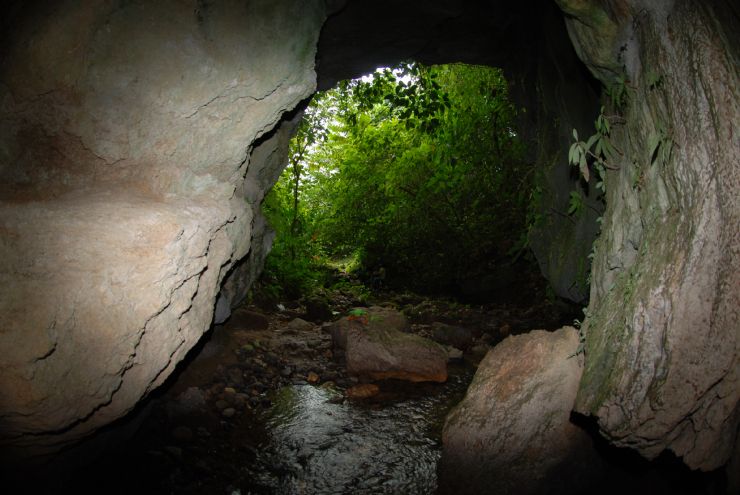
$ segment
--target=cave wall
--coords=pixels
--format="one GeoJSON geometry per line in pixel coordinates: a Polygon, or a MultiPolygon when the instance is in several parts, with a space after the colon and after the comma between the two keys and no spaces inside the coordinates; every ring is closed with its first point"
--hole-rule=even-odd
{"type": "Polygon", "coordinates": [[[622,108],[609,105],[608,113],[617,116],[611,141],[621,152],[607,178],[607,206],[592,273],[590,315],[584,327],[586,338],[586,366],[576,405],[578,411],[596,416],[603,434],[615,445],[631,447],[650,459],[669,448],[692,468],[708,470],[721,466],[729,457],[738,426],[740,393],[738,351],[740,344],[740,143],[736,132],[740,109],[738,68],[740,43],[737,5],[730,2],[642,1],[582,2],[558,0],[567,17],[569,31],[580,56],[608,89],[616,86],[622,76],[627,82],[628,98],[622,108]],[[657,136],[663,141],[653,154],[657,136]]]}
{"type": "Polygon", "coordinates": [[[259,232],[255,234],[261,246],[253,248],[253,222],[262,222],[254,204],[246,201],[245,179],[263,169],[255,142],[315,89],[314,60],[319,31],[326,15],[323,1],[279,0],[204,2],[189,1],[127,2],[93,0],[52,2],[17,2],[6,11],[0,56],[0,404],[0,440],[4,460],[53,452],[120,417],[162,382],[209,327],[221,281],[236,262],[265,245],[259,232]]]}

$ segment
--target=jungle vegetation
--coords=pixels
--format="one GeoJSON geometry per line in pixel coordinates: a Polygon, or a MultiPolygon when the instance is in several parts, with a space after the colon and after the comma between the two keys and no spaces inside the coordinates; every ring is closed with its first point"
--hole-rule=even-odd
{"type": "Polygon", "coordinates": [[[365,282],[425,293],[454,293],[466,281],[478,279],[526,258],[529,222],[536,200],[532,164],[525,160],[524,147],[516,131],[517,108],[512,104],[502,70],[457,64],[426,67],[416,63],[404,63],[395,67],[379,69],[367,77],[340,83],[338,87],[314,96],[290,146],[289,164],[262,206],[277,235],[263,275],[262,287],[294,298],[326,283],[326,274],[337,267],[354,272],[365,282]]]}

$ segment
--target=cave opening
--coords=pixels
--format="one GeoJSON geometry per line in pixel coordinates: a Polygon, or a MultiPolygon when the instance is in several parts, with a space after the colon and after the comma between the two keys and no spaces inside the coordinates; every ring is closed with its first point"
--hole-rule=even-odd
{"type": "MultiPolygon", "coordinates": [[[[262,297],[299,299],[343,277],[365,284],[358,292],[381,288],[452,297],[464,303],[482,303],[500,300],[558,299],[542,277],[529,245],[531,232],[540,220],[542,173],[530,159],[517,129],[525,110],[517,107],[509,95],[509,85],[500,69],[460,64],[429,66],[407,61],[392,68],[380,68],[360,78],[341,82],[333,89],[317,93],[309,103],[289,145],[287,165],[261,206],[276,234],[262,276],[252,291],[262,297]]],[[[577,219],[583,206],[578,183],[570,195],[577,198],[561,215],[577,219]]],[[[588,263],[577,281],[587,289],[588,263]]]]}
{"type": "MultiPolygon", "coordinates": [[[[737,291],[738,279],[737,114],[737,10],[730,2],[544,1],[503,2],[316,0],[196,2],[15,2],[0,22],[0,446],[0,460],[24,492],[40,482],[49,493],[114,485],[112,491],[179,492],[431,491],[437,483],[442,492],[590,492],[583,484],[613,461],[596,485],[603,492],[731,493],[738,485],[737,291]],[[362,248],[347,244],[327,276],[343,287],[327,300],[326,293],[280,296],[260,274],[273,239],[261,206],[286,163],[303,104],[314,92],[402,60],[416,60],[430,67],[456,63],[502,68],[518,113],[515,136],[524,143],[523,164],[536,164],[538,203],[526,241],[550,290],[533,298],[564,316],[561,299],[575,304],[582,327],[538,332],[540,311],[516,300],[531,298],[529,270],[501,261],[509,246],[475,239],[486,225],[466,233],[472,242],[449,258],[408,236],[405,264],[384,255],[394,224],[458,242],[456,234],[399,205],[374,217],[375,243],[362,248]],[[419,367],[403,368],[357,360],[357,349],[385,360],[395,348],[407,350],[419,367]],[[93,458],[110,446],[89,471],[63,467],[65,462],[93,458]],[[510,307],[485,305],[492,296],[514,300],[510,307]],[[306,484],[306,480],[335,480],[340,488],[306,484]],[[33,462],[60,462],[43,472],[33,462]],[[376,327],[392,321],[396,332],[376,327]]],[[[426,184],[408,166],[383,193],[456,193],[454,174],[426,184]]],[[[291,221],[298,241],[283,250],[296,262],[314,236],[291,221]]],[[[405,163],[434,161],[422,146],[405,163]]],[[[342,212],[355,213],[365,209],[349,202],[342,212]]],[[[369,151],[392,149],[393,139],[369,151]]],[[[392,138],[411,132],[403,123],[392,138]]],[[[396,101],[398,114],[410,107],[396,101]]]]}

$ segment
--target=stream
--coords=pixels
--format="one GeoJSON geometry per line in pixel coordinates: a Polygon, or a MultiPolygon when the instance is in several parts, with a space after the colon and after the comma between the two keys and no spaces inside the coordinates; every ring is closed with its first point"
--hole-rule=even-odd
{"type": "Polygon", "coordinates": [[[472,367],[451,367],[448,382],[444,384],[410,384],[389,381],[381,385],[381,393],[370,401],[343,400],[341,394],[331,389],[306,385],[293,385],[284,387],[273,394],[273,406],[262,414],[265,439],[258,445],[255,459],[245,469],[254,486],[234,487],[238,493],[310,494],[315,493],[338,494],[389,493],[428,494],[436,491],[436,467],[441,451],[441,433],[445,416],[462,397],[473,374],[472,367]]]}
{"type": "MultiPolygon", "coordinates": [[[[437,492],[437,466],[442,452],[442,428],[449,411],[462,400],[475,372],[474,363],[507,334],[534,328],[556,328],[565,318],[556,307],[543,304],[534,309],[501,304],[473,308],[445,301],[419,298],[416,302],[399,301],[410,318],[411,332],[429,337],[434,322],[445,321],[473,329],[473,343],[464,360],[448,362],[448,380],[444,383],[385,380],[376,382],[378,394],[361,400],[350,392],[361,384],[358,377],[349,375],[342,358],[336,355],[330,333],[322,324],[300,320],[301,313],[288,311],[264,312],[254,307],[237,309],[226,325],[215,327],[171,378],[135,413],[109,429],[119,439],[98,435],[103,454],[85,446],[93,457],[74,470],[64,470],[38,493],[99,492],[103,486],[105,494],[223,494],[228,495],[307,494],[375,494],[379,493],[432,494],[437,492]]],[[[335,309],[343,315],[356,303],[348,298],[342,306],[335,303],[341,298],[334,294],[335,309]]]]}

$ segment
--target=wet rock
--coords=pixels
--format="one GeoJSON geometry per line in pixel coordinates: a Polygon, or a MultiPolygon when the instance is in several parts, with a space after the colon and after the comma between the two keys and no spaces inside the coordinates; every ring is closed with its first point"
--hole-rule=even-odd
{"type": "Polygon", "coordinates": [[[328,300],[323,296],[317,294],[310,296],[305,300],[306,314],[306,319],[316,322],[326,321],[332,319],[332,310],[328,300]]]}
{"type": "Polygon", "coordinates": [[[589,436],[569,420],[582,371],[578,359],[571,356],[578,346],[578,332],[570,326],[554,332],[536,330],[527,334],[508,338],[491,351],[481,363],[464,399],[447,417],[443,434],[443,452],[440,464],[440,487],[460,493],[534,494],[539,493],[585,493],[591,476],[597,475],[600,467],[589,436]]]}
{"type": "Polygon", "coordinates": [[[446,346],[445,348],[447,351],[449,360],[461,360],[463,357],[463,351],[460,350],[450,346],[446,346]]]}
{"type": "Polygon", "coordinates": [[[232,407],[227,407],[229,408],[225,408],[222,412],[222,415],[227,418],[229,418],[233,417],[236,413],[236,409],[232,407]]]}
{"type": "Polygon", "coordinates": [[[229,403],[226,400],[220,399],[217,402],[216,400],[215,407],[219,410],[223,410],[229,407],[229,403]]]}
{"type": "Polygon", "coordinates": [[[237,393],[235,397],[234,402],[234,407],[240,410],[244,409],[247,405],[248,403],[249,395],[241,393],[237,393]]]}
{"type": "Polygon", "coordinates": [[[304,332],[312,330],[314,326],[313,324],[304,320],[300,318],[296,318],[289,322],[286,326],[286,331],[294,333],[304,332]]]}
{"type": "Polygon", "coordinates": [[[199,387],[189,387],[183,392],[173,401],[167,404],[167,411],[168,415],[173,416],[191,414],[201,410],[205,407],[206,401],[205,394],[199,387]]]}
{"type": "Polygon", "coordinates": [[[486,355],[492,348],[491,346],[485,343],[477,344],[470,349],[470,354],[472,359],[476,362],[482,360],[486,355]]]}
{"type": "Polygon", "coordinates": [[[240,368],[230,368],[227,372],[227,380],[230,385],[240,386],[244,383],[243,372],[240,368]]]}
{"type": "Polygon", "coordinates": [[[319,382],[320,378],[318,374],[314,372],[309,372],[306,381],[309,383],[314,384],[318,382],[319,382]]]}
{"type": "Polygon", "coordinates": [[[346,340],[345,358],[348,373],[378,379],[394,378],[412,381],[431,381],[444,382],[447,378],[446,364],[448,356],[446,350],[437,343],[419,336],[400,331],[407,320],[399,312],[385,308],[369,308],[366,320],[351,320],[343,318],[344,322],[337,326],[340,336],[346,340]]]}
{"type": "Polygon", "coordinates": [[[458,349],[465,350],[471,346],[472,342],[472,334],[470,330],[462,327],[454,326],[439,322],[434,322],[432,325],[432,329],[431,338],[435,341],[442,344],[451,346],[458,349]]]}
{"type": "Polygon", "coordinates": [[[374,306],[369,308],[354,308],[349,316],[344,317],[330,325],[322,327],[332,335],[332,342],[335,349],[344,350],[346,347],[348,333],[351,328],[382,329],[386,329],[399,332],[406,332],[410,327],[406,316],[401,312],[385,307],[374,306]]]}
{"type": "Polygon", "coordinates": [[[345,393],[348,398],[355,399],[366,399],[374,396],[378,394],[380,390],[378,385],[370,383],[366,384],[361,384],[353,386],[347,389],[345,393]]]}
{"type": "Polygon", "coordinates": [[[280,372],[280,375],[285,378],[288,378],[293,372],[292,368],[287,366],[283,368],[282,368],[280,372]]]}

